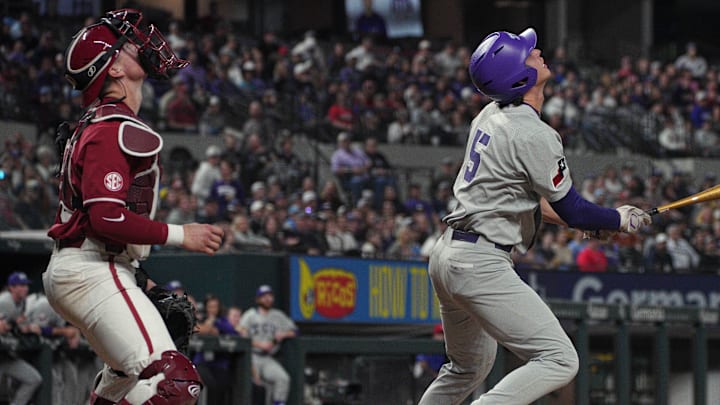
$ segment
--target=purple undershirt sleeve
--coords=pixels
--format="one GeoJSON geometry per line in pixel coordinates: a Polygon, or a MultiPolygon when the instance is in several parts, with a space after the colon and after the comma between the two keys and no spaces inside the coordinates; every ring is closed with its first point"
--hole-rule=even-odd
{"type": "Polygon", "coordinates": [[[556,212],[570,227],[583,230],[618,230],[620,226],[620,215],[615,209],[605,208],[586,200],[577,193],[573,186],[568,193],[561,199],[550,204],[556,212]]]}

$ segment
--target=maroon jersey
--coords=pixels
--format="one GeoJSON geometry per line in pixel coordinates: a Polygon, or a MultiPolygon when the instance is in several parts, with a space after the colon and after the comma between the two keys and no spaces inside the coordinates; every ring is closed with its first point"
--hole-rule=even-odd
{"type": "Polygon", "coordinates": [[[138,244],[163,244],[167,238],[167,226],[153,220],[157,203],[159,180],[160,176],[159,153],[162,147],[162,138],[145,124],[123,102],[100,104],[88,112],[65,147],[61,171],[61,179],[59,193],[60,202],[55,221],[48,234],[55,239],[70,241],[79,245],[86,236],[107,244],[117,245],[138,244]],[[95,216],[89,213],[94,210],[95,216]]]}

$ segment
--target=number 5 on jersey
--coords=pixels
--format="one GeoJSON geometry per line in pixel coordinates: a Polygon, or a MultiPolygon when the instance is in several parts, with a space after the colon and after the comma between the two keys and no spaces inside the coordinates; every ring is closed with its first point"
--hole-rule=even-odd
{"type": "Polygon", "coordinates": [[[464,179],[468,182],[472,181],[478,169],[481,158],[481,154],[480,152],[487,148],[491,137],[489,134],[483,132],[482,130],[478,129],[475,134],[472,142],[472,146],[466,165],[464,175],[464,179]]]}

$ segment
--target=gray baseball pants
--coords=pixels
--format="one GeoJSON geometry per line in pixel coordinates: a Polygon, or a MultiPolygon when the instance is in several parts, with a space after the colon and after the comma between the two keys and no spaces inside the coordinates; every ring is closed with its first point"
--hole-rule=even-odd
{"type": "Polygon", "coordinates": [[[273,401],[279,401],[283,402],[287,400],[290,388],[290,376],[276,359],[270,355],[262,355],[253,353],[252,358],[252,363],[258,372],[263,382],[269,386],[268,388],[271,392],[273,401]]]}
{"type": "Polygon", "coordinates": [[[452,228],[448,230],[435,245],[430,257],[429,274],[440,303],[441,316],[444,329],[446,351],[450,362],[443,366],[438,376],[421,398],[420,405],[458,405],[475,390],[487,376],[494,363],[498,342],[527,363],[505,376],[498,384],[472,403],[472,405],[526,405],[567,384],[574,378],[578,369],[578,357],[572,343],[551,310],[531,288],[521,280],[514,270],[510,254],[481,238],[475,243],[451,239],[452,228]]]}
{"type": "Polygon", "coordinates": [[[0,374],[9,376],[19,382],[20,384],[14,395],[11,403],[14,405],[24,405],[30,403],[35,392],[42,382],[42,378],[39,372],[31,365],[26,361],[22,359],[13,359],[8,358],[0,360],[0,374]]]}

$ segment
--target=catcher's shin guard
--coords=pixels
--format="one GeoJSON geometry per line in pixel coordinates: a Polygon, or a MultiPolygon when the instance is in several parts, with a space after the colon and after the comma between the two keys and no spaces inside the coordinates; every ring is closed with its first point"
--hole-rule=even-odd
{"type": "Polygon", "coordinates": [[[139,377],[140,381],[149,381],[154,393],[150,398],[131,398],[132,393],[127,395],[122,404],[141,405],[194,405],[197,401],[203,386],[201,378],[194,364],[183,354],[175,350],[170,350],[162,353],[161,358],[153,362],[143,370],[139,377]]]}

